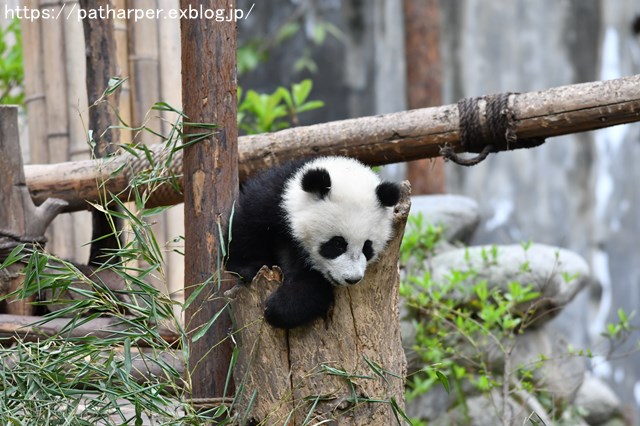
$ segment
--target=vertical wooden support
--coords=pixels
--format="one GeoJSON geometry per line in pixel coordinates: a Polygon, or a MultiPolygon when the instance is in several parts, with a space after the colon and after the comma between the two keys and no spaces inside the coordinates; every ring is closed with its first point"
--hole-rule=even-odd
{"type": "MultiPolygon", "coordinates": [[[[0,248],[9,247],[17,242],[26,241],[34,241],[43,237],[46,228],[51,221],[66,204],[63,200],[49,199],[40,206],[36,208],[32,201],[26,184],[18,133],[17,108],[13,107],[0,106],[0,174],[3,178],[0,182],[0,248]]],[[[18,274],[21,264],[15,264],[4,270],[0,278],[0,286],[3,293],[11,292],[19,288],[22,284],[22,277],[18,274]]],[[[32,310],[26,299],[7,303],[7,313],[19,315],[32,315],[32,310]]]]}
{"type": "MultiPolygon", "coordinates": [[[[118,123],[115,112],[107,101],[101,101],[103,94],[107,89],[109,80],[117,74],[117,64],[115,39],[112,19],[104,19],[87,19],[83,20],[86,60],[86,87],[89,105],[89,128],[92,132],[94,144],[92,148],[92,155],[97,158],[104,158],[114,153],[119,142],[119,130],[112,127],[118,123]]],[[[122,225],[121,220],[116,218],[109,219],[106,214],[95,209],[92,213],[92,239],[89,260],[90,264],[99,265],[107,261],[113,264],[117,263],[119,259],[108,260],[109,252],[120,247],[119,239],[111,225],[111,220],[115,221],[115,228],[120,229],[122,225]]],[[[110,5],[110,0],[80,0],[80,5],[84,11],[107,9],[110,5]]],[[[118,106],[119,93],[115,91],[113,103],[118,106]]],[[[103,200],[106,204],[111,200],[103,200]]]]}
{"type": "MultiPolygon", "coordinates": [[[[405,32],[405,52],[407,75],[407,105],[409,109],[414,109],[440,105],[442,101],[441,90],[442,69],[439,48],[439,7],[438,0],[404,0],[405,32]]],[[[434,159],[425,159],[409,162],[407,170],[408,178],[411,183],[413,194],[429,194],[445,192],[444,185],[444,160],[439,157],[434,159]]]]}
{"type": "MultiPolygon", "coordinates": [[[[225,236],[231,210],[238,193],[236,67],[236,24],[231,21],[219,22],[201,18],[197,19],[183,19],[181,23],[182,69],[182,98],[187,121],[194,123],[217,123],[220,127],[215,136],[191,145],[184,150],[185,240],[185,298],[189,298],[196,285],[211,280],[207,288],[199,294],[186,310],[185,324],[191,334],[208,321],[226,305],[221,294],[233,284],[233,280],[219,279],[221,256],[218,222],[225,236]]],[[[230,316],[225,312],[201,339],[191,344],[189,364],[193,398],[222,397],[232,351],[231,339],[224,340],[231,327],[230,316]]],[[[236,4],[231,0],[209,0],[203,8],[229,10],[236,4]]],[[[200,9],[202,2],[198,0],[181,0],[181,9],[200,9]]],[[[185,126],[185,133],[202,133],[204,129],[185,126]]]]}

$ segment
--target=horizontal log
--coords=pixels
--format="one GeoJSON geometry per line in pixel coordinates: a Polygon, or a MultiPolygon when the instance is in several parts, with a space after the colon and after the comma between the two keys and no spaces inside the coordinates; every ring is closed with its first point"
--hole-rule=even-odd
{"type": "MultiPolygon", "coordinates": [[[[42,324],[39,324],[43,318],[35,316],[0,314],[0,340],[19,337],[25,340],[35,340],[59,335],[61,330],[68,326],[73,319],[61,318],[52,319],[42,324]]],[[[64,333],[64,337],[79,337],[92,336],[100,338],[108,338],[113,337],[122,332],[130,331],[130,327],[119,320],[114,318],[97,318],[80,325],[72,327],[64,333]]],[[[179,338],[178,334],[164,327],[158,327],[159,336],[169,343],[175,343],[179,338]]],[[[139,344],[144,343],[140,340],[139,344]]]]}
{"type": "MultiPolygon", "coordinates": [[[[239,172],[241,181],[259,171],[290,160],[325,155],[343,155],[357,158],[370,165],[379,165],[440,156],[441,147],[446,145],[457,153],[465,150],[460,140],[459,119],[457,105],[442,106],[292,128],[273,133],[239,137],[239,172]]],[[[541,91],[518,94],[513,97],[514,129],[519,139],[544,138],[597,129],[640,120],[640,74],[619,79],[571,85],[541,91]]],[[[33,165],[25,167],[27,184],[34,200],[39,204],[49,197],[61,198],[69,203],[68,212],[87,208],[86,200],[95,201],[100,194],[98,187],[127,198],[131,195],[125,190],[134,172],[149,166],[144,158],[136,159],[132,154],[125,154],[111,159],[73,162],[50,165],[33,165]]],[[[148,206],[177,204],[182,201],[182,195],[165,185],[149,202],[148,206]]],[[[179,150],[172,160],[172,171],[181,177],[182,156],[179,150]]],[[[154,155],[161,157],[161,152],[154,151],[154,155]]]]}

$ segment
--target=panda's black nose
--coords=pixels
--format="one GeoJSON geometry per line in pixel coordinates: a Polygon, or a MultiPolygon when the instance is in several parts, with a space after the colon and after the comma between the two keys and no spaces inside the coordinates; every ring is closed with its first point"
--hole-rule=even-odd
{"type": "Polygon", "coordinates": [[[356,284],[361,281],[361,278],[357,278],[359,279],[345,279],[346,282],[351,285],[356,284]]]}

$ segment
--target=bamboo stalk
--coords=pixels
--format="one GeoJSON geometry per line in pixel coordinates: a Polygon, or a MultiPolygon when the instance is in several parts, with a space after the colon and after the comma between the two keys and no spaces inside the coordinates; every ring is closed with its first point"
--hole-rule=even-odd
{"type": "MultiPolygon", "coordinates": [[[[456,104],[339,121],[288,129],[273,133],[239,137],[239,174],[241,181],[257,172],[293,159],[327,155],[344,155],[358,158],[367,164],[378,165],[440,156],[440,148],[447,145],[457,152],[464,150],[460,140],[458,111],[456,104]]],[[[640,121],[640,74],[619,79],[572,85],[516,95],[514,100],[515,130],[518,138],[544,138],[608,127],[615,125],[640,121]]],[[[27,184],[37,204],[49,197],[61,198],[70,203],[69,211],[86,208],[85,200],[95,200],[97,196],[96,181],[107,180],[105,187],[113,193],[120,193],[125,189],[130,178],[131,168],[122,166],[132,163],[135,158],[128,154],[115,159],[100,162],[90,161],[26,167],[27,184]],[[109,180],[110,173],[116,174],[109,180]]],[[[154,205],[166,205],[181,202],[183,195],[168,190],[150,203],[154,205]]],[[[176,174],[181,175],[181,150],[173,158],[176,174]]]]}
{"type": "MultiPolygon", "coordinates": [[[[41,20],[42,36],[41,41],[43,48],[43,74],[46,102],[46,119],[47,123],[45,145],[39,148],[48,150],[48,159],[50,163],[57,163],[68,161],[70,152],[69,115],[68,104],[69,106],[67,76],[65,63],[67,58],[63,19],[41,20]]],[[[55,219],[50,228],[52,235],[48,245],[50,251],[64,258],[73,258],[75,254],[75,248],[78,244],[74,240],[75,233],[73,220],[71,216],[65,215],[55,219]]],[[[41,8],[47,8],[55,16],[62,8],[62,1],[52,1],[46,5],[40,4],[41,8]]]]}
{"type": "MultiPolygon", "coordinates": [[[[75,19],[62,19],[65,44],[65,54],[66,84],[68,102],[67,106],[69,121],[68,131],[70,144],[67,158],[72,161],[89,159],[89,145],[87,139],[88,104],[86,87],[85,83],[86,73],[85,46],[82,23],[75,19]]],[[[70,219],[73,229],[73,240],[69,241],[66,237],[60,241],[56,241],[57,244],[65,244],[73,254],[72,259],[89,259],[89,246],[77,243],[91,240],[91,220],[87,212],[79,212],[72,215],[70,219]]],[[[79,7],[77,0],[66,0],[66,7],[79,7]]]]}
{"type": "MultiPolygon", "coordinates": [[[[25,104],[27,111],[27,119],[29,131],[29,147],[31,163],[48,164],[49,156],[46,147],[46,130],[47,126],[46,115],[46,105],[43,73],[44,65],[41,39],[42,35],[42,20],[24,20],[20,23],[22,27],[25,76],[25,104]]],[[[28,9],[38,8],[38,0],[27,0],[25,4],[28,9]]]]}
{"type": "MultiPolygon", "coordinates": [[[[160,32],[160,24],[165,20],[159,19],[144,19],[140,20],[129,20],[127,28],[128,32],[129,63],[132,93],[131,91],[132,121],[136,127],[143,125],[162,135],[163,125],[156,110],[150,113],[150,109],[155,102],[166,99],[161,90],[161,68],[160,57],[162,53],[159,42],[160,32]]],[[[165,242],[170,240],[166,212],[154,217],[151,227],[157,241],[165,242]]],[[[151,145],[159,140],[150,132],[137,132],[134,137],[136,142],[151,145]]],[[[136,0],[135,7],[144,10],[150,10],[157,6],[157,0],[136,0]]],[[[152,278],[151,283],[158,288],[163,289],[164,285],[163,280],[152,278]]],[[[170,273],[170,264],[165,263],[163,267],[164,274],[170,273]]],[[[169,53],[174,59],[179,50],[169,53]]],[[[140,267],[144,268],[148,265],[140,263],[140,267]]],[[[178,79],[173,82],[181,80],[178,73],[178,79]]],[[[165,6],[171,6],[168,2],[165,6]]]]}
{"type": "MultiPolygon", "coordinates": [[[[129,76],[129,59],[128,38],[128,25],[127,21],[117,14],[114,20],[114,33],[116,48],[116,58],[119,76],[124,77],[129,76]]],[[[131,94],[130,81],[125,81],[120,88],[120,95],[117,107],[120,118],[126,123],[132,123],[131,94]]],[[[131,143],[133,135],[131,131],[122,127],[120,130],[120,138],[122,142],[131,143]]],[[[126,0],[115,0],[115,8],[118,10],[126,9],[126,0]]]]}
{"type": "MultiPolygon", "coordinates": [[[[165,19],[157,20],[158,27],[160,85],[161,99],[172,105],[182,105],[182,97],[181,84],[175,84],[181,80],[181,62],[175,60],[175,52],[180,52],[181,48],[180,41],[180,19],[165,19]]],[[[164,272],[169,293],[174,300],[183,301],[184,256],[174,251],[176,247],[182,252],[184,252],[183,240],[179,238],[178,243],[172,242],[166,245],[164,272]]],[[[184,225],[184,207],[176,206],[163,213],[160,220],[167,224],[163,236],[168,243],[183,233],[184,225]]],[[[171,132],[170,123],[175,123],[178,118],[176,112],[162,111],[160,115],[162,119],[162,133],[166,135],[171,132]]],[[[165,7],[169,9],[177,9],[181,6],[179,0],[164,0],[165,7]]]]}

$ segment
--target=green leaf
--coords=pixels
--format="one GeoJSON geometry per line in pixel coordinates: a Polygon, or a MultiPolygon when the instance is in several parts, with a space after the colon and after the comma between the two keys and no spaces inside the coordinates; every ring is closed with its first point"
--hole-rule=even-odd
{"type": "Polygon", "coordinates": [[[228,301],[205,325],[198,330],[198,332],[194,334],[192,339],[192,343],[196,342],[205,335],[210,328],[229,305],[228,301]]]}
{"type": "Polygon", "coordinates": [[[451,392],[450,391],[449,383],[448,379],[441,371],[437,370],[436,369],[435,373],[438,379],[444,388],[447,393],[451,392]]]}
{"type": "Polygon", "coordinates": [[[302,105],[306,100],[313,86],[313,82],[309,79],[306,79],[301,82],[297,84],[293,84],[292,88],[293,100],[296,106],[302,105]]]}
{"type": "Polygon", "coordinates": [[[296,22],[288,22],[281,27],[276,36],[276,43],[278,44],[294,36],[300,29],[300,24],[296,22]]]}
{"type": "Polygon", "coordinates": [[[128,336],[124,341],[124,367],[126,374],[130,374],[132,366],[131,353],[131,340],[128,336]]]}
{"type": "Polygon", "coordinates": [[[297,107],[296,110],[297,113],[300,113],[324,107],[324,102],[319,100],[315,100],[313,101],[305,102],[305,103],[297,107]]]}

